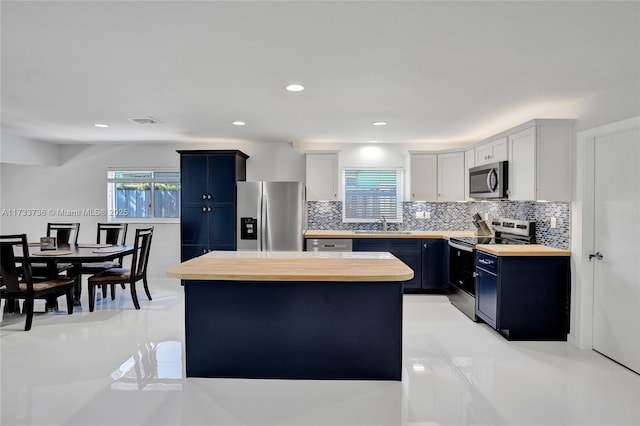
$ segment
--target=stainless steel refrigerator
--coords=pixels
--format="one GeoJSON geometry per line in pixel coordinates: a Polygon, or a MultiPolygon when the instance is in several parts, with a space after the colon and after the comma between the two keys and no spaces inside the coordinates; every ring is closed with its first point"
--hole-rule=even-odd
{"type": "Polygon", "coordinates": [[[237,250],[280,251],[303,251],[304,202],[304,184],[300,182],[237,182],[237,250]]]}

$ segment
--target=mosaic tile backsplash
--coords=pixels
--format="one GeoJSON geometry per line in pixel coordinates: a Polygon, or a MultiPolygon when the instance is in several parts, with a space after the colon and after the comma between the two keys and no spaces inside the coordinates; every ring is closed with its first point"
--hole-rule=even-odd
{"type": "MultiPolygon", "coordinates": [[[[389,223],[389,230],[475,230],[471,220],[472,215],[477,212],[483,217],[487,213],[490,222],[493,218],[504,217],[515,219],[536,221],[536,239],[538,243],[562,249],[569,249],[570,235],[571,202],[528,202],[506,201],[478,202],[403,202],[403,224],[389,223]],[[430,219],[418,219],[415,214],[420,211],[430,212],[430,219]],[[556,217],[556,228],[550,228],[551,217],[556,217]]],[[[308,229],[315,230],[371,230],[380,229],[381,223],[342,223],[342,202],[338,201],[321,202],[307,201],[308,229]]]]}

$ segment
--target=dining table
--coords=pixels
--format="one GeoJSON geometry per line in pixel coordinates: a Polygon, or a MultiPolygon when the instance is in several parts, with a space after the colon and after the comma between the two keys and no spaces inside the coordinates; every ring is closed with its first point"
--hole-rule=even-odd
{"type": "MultiPolygon", "coordinates": [[[[39,243],[29,243],[29,256],[31,264],[38,263],[42,263],[46,264],[46,278],[54,279],[58,277],[58,264],[70,264],[67,274],[75,279],[74,300],[74,305],[80,305],[80,298],[82,289],[81,280],[82,263],[99,263],[106,262],[129,255],[133,254],[134,250],[134,245],[116,245],[89,243],[80,243],[73,245],[59,245],[54,249],[42,250],[39,243]]],[[[17,246],[15,252],[17,261],[23,260],[22,250],[17,246]]]]}

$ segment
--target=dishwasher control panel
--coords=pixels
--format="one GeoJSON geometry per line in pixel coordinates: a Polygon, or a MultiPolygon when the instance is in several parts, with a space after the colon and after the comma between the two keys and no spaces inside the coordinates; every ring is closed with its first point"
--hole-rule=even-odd
{"type": "Polygon", "coordinates": [[[318,239],[306,239],[306,251],[327,251],[348,252],[352,252],[352,239],[327,239],[322,238],[318,239]]]}

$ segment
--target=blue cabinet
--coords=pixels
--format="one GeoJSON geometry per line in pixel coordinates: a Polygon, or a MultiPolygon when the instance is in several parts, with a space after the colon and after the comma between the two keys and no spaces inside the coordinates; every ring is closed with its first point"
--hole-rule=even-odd
{"type": "Polygon", "coordinates": [[[476,259],[476,315],[495,329],[497,325],[498,286],[497,267],[497,257],[478,251],[476,259]]]}
{"type": "Polygon", "coordinates": [[[414,271],[414,278],[403,283],[403,289],[421,289],[421,272],[422,268],[421,261],[420,239],[404,239],[382,238],[362,238],[353,240],[353,251],[389,252],[402,261],[414,271]]]}
{"type": "Polygon", "coordinates": [[[205,151],[179,151],[181,166],[181,260],[184,261],[212,250],[236,250],[236,182],[246,180],[246,160],[248,156],[240,151],[231,150],[215,151],[203,150],[205,151]]]}
{"type": "Polygon", "coordinates": [[[569,316],[570,310],[569,301],[570,269],[568,256],[502,256],[498,257],[479,251],[476,255],[476,315],[509,340],[566,340],[569,329],[569,316]]]}
{"type": "Polygon", "coordinates": [[[444,274],[444,240],[438,239],[389,238],[359,238],[353,240],[353,251],[368,251],[389,252],[402,261],[414,271],[414,278],[404,283],[403,288],[405,292],[428,291],[446,291],[446,282],[444,274]]]}
{"type": "Polygon", "coordinates": [[[444,239],[422,239],[422,289],[426,290],[445,291],[448,289],[448,279],[445,273],[446,269],[445,249],[449,247],[444,239]]]}

